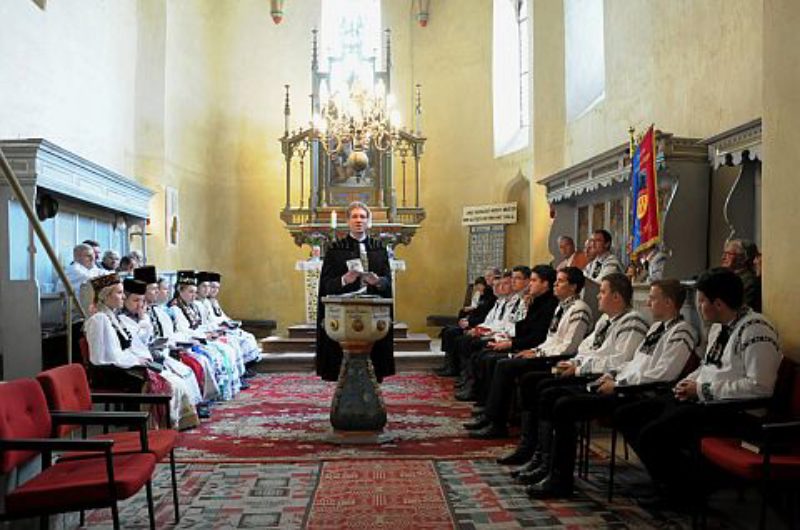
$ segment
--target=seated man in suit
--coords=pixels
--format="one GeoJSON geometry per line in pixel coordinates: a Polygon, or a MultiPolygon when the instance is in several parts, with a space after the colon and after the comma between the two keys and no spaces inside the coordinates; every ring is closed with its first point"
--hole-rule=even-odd
{"type": "Polygon", "coordinates": [[[705,356],[700,367],[675,386],[674,394],[643,400],[620,408],[615,415],[615,422],[638,455],[656,484],[662,488],[663,498],[680,506],[696,498],[698,478],[691,453],[702,436],[710,434],[739,434],[742,425],[736,414],[704,405],[719,401],[770,397],[773,392],[779,366],[782,359],[775,329],[767,319],[743,304],[744,290],[741,279],[731,269],[715,268],[701,275],[696,284],[699,311],[704,319],[711,324],[705,356]]]}

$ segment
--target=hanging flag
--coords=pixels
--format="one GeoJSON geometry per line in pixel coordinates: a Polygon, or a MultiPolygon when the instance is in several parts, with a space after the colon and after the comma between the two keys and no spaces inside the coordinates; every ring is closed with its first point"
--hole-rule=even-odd
{"type": "Polygon", "coordinates": [[[631,255],[635,257],[637,254],[650,248],[659,242],[661,237],[660,220],[656,172],[656,158],[654,126],[651,125],[636,148],[632,157],[631,168],[631,178],[633,214],[631,255]]]}

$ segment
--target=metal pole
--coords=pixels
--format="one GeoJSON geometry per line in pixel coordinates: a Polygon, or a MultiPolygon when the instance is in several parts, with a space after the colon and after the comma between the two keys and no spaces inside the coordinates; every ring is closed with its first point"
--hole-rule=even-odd
{"type": "Polygon", "coordinates": [[[73,302],[72,298],[68,296],[67,299],[67,311],[65,320],[66,325],[67,343],[67,364],[72,364],[73,354],[72,348],[73,344],[73,333],[72,318],[73,302]]]}
{"type": "Polygon", "coordinates": [[[3,150],[0,147],[0,168],[10,185],[16,197],[22,206],[26,215],[55,269],[62,283],[69,298],[73,300],[80,314],[83,318],[87,318],[86,312],[82,306],[59,261],[56,254],[49,241],[38,219],[30,202],[25,194],[23,189],[4,154],[3,150]]]}

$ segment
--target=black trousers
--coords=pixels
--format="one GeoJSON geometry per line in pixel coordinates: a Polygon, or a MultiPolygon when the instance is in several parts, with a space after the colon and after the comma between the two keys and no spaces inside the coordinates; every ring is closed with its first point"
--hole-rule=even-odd
{"type": "Polygon", "coordinates": [[[464,330],[458,326],[447,326],[443,328],[441,333],[442,343],[441,347],[445,354],[445,366],[452,367],[457,370],[459,369],[458,361],[455,355],[455,341],[464,335],[464,330]]]}
{"type": "Polygon", "coordinates": [[[615,423],[639,457],[655,482],[665,487],[668,493],[678,497],[696,494],[701,477],[696,455],[700,438],[708,435],[731,436],[741,436],[746,434],[746,426],[736,412],[723,412],[696,402],[678,401],[670,394],[643,400],[620,407],[614,415],[615,423]]]}
{"type": "Polygon", "coordinates": [[[609,395],[594,394],[587,391],[585,379],[579,383],[555,385],[551,385],[543,390],[539,397],[539,420],[549,423],[552,429],[551,433],[553,437],[551,447],[552,472],[562,486],[572,486],[577,442],[577,423],[583,421],[611,415],[617,407],[628,401],[613,394],[609,395]]]}
{"type": "Polygon", "coordinates": [[[548,366],[544,358],[513,358],[496,359],[493,365],[493,372],[486,400],[486,409],[483,413],[498,426],[506,424],[514,395],[523,384],[531,385],[531,379],[527,383],[523,382],[526,375],[532,372],[538,372],[549,375],[548,366]]]}
{"type": "Polygon", "coordinates": [[[478,398],[478,403],[485,404],[488,396],[495,372],[497,364],[503,360],[507,360],[510,354],[509,352],[498,352],[488,349],[484,349],[473,355],[471,359],[475,366],[475,384],[474,388],[478,398]]]}
{"type": "Polygon", "coordinates": [[[462,377],[470,381],[474,381],[477,368],[476,363],[472,360],[472,356],[484,349],[486,342],[479,338],[466,335],[464,335],[455,340],[455,355],[457,357],[462,377]]]}

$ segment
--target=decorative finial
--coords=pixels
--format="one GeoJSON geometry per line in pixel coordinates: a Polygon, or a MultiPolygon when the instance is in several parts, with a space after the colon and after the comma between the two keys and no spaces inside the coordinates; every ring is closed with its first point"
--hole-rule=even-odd
{"type": "Polygon", "coordinates": [[[285,83],[285,103],[284,107],[285,125],[285,132],[284,134],[287,138],[289,134],[289,120],[291,112],[290,107],[290,91],[289,93],[290,85],[285,83]]]}
{"type": "Polygon", "coordinates": [[[317,35],[318,31],[315,27],[312,31],[312,71],[317,72],[319,67],[318,62],[318,48],[317,35]]]}
{"type": "Polygon", "coordinates": [[[386,38],[386,58],[385,69],[388,73],[391,69],[391,32],[390,28],[385,30],[386,38]]]}
{"type": "Polygon", "coordinates": [[[416,125],[415,123],[416,134],[419,135],[421,130],[421,116],[422,112],[421,95],[421,86],[418,82],[415,86],[416,91],[415,92],[416,99],[415,106],[415,117],[416,125]]]}

